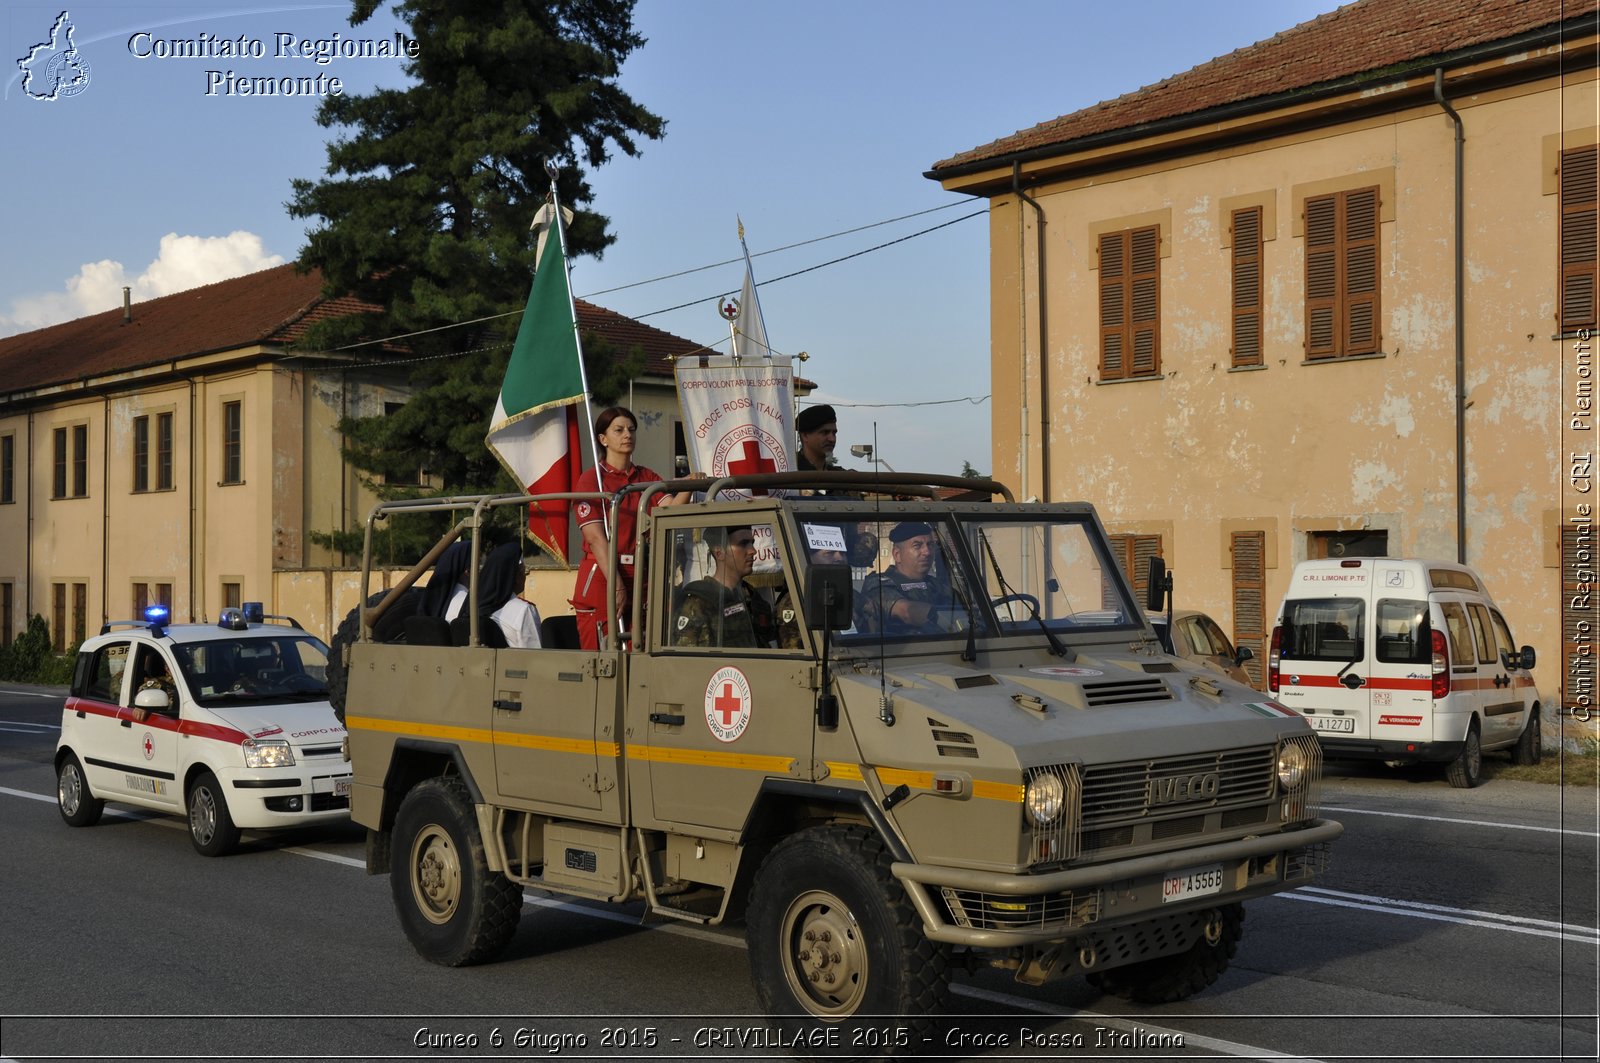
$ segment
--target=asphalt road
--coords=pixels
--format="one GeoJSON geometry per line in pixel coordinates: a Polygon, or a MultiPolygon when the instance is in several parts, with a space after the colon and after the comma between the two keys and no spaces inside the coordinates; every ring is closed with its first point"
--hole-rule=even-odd
{"type": "MultiPolygon", "coordinates": [[[[528,893],[520,930],[502,961],[450,971],[420,961],[398,930],[386,878],[363,874],[361,835],[355,828],[247,838],[242,853],[213,861],[195,855],[180,821],[112,807],[98,827],[70,830],[57,816],[51,761],[63,692],[0,683],[0,1058],[632,1058],[783,1058],[760,1024],[739,932],[641,921],[639,909],[609,909],[528,893]]],[[[1326,812],[1347,824],[1327,874],[1316,885],[1249,904],[1245,936],[1231,970],[1211,989],[1180,1005],[1144,1009],[1104,997],[1080,979],[1030,989],[991,969],[956,977],[953,1015],[921,1049],[928,1058],[1051,1059],[1293,1056],[1306,1059],[1595,1058],[1599,954],[1596,905],[1600,815],[1594,791],[1495,781],[1473,792],[1452,790],[1434,774],[1335,767],[1323,789],[1326,812]]]]}

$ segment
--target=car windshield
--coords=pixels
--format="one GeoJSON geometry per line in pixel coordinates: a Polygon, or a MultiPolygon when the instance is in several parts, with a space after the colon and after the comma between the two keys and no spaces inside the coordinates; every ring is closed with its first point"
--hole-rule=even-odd
{"type": "Polygon", "coordinates": [[[248,633],[235,638],[210,640],[176,645],[173,649],[186,684],[198,703],[212,706],[243,702],[318,701],[327,698],[326,671],[329,650],[321,641],[307,634],[248,633]]]}
{"type": "Polygon", "coordinates": [[[809,562],[849,563],[854,587],[854,624],[833,637],[840,647],[883,641],[916,643],[955,638],[1039,638],[1042,624],[1057,633],[1127,632],[1142,627],[1142,620],[1096,526],[1088,516],[1064,514],[1045,519],[993,517],[987,514],[896,514],[895,519],[861,519],[859,510],[851,514],[819,512],[796,515],[809,562]]]}

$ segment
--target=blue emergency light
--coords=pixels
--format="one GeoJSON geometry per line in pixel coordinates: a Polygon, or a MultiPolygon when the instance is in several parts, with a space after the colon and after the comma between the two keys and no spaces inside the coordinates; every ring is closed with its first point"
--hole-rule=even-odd
{"type": "Polygon", "coordinates": [[[162,604],[147,605],[143,612],[143,618],[149,624],[152,634],[159,636],[163,633],[163,629],[170,619],[170,608],[162,604]]]}

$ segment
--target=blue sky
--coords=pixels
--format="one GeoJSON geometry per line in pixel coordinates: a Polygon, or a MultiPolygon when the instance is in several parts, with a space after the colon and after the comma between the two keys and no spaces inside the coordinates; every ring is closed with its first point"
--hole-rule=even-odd
{"type": "MultiPolygon", "coordinates": [[[[811,355],[800,370],[839,411],[841,458],[851,443],[872,441],[895,469],[947,472],[991,468],[987,222],[976,204],[921,176],[936,161],[1016,130],[1138,88],[1333,9],[1336,0],[1132,0],[1119,4],[1006,0],[986,6],[933,0],[810,0],[805,4],[724,0],[640,0],[634,23],[649,42],[623,68],[623,87],[669,122],[664,140],[645,143],[641,158],[617,157],[593,176],[597,209],[609,215],[620,240],[600,259],[579,259],[573,271],[576,294],[700,343],[727,338],[714,301],[743,281],[739,265],[655,280],[738,256],[736,214],[744,220],[769,339],[778,351],[811,355]],[[866,226],[876,227],[770,254],[766,251],[866,226]]],[[[313,122],[316,97],[242,97],[209,90],[208,69],[253,76],[338,77],[349,94],[404,80],[397,60],[338,58],[327,64],[273,56],[275,36],[386,38],[398,25],[387,9],[357,30],[347,25],[348,4],[153,3],[99,0],[67,5],[90,80],[80,93],[48,102],[27,98],[15,61],[47,37],[63,5],[10,4],[3,17],[0,120],[8,162],[0,178],[0,336],[116,307],[124,284],[146,299],[293,259],[304,241],[303,226],[284,212],[291,178],[320,175],[328,133],[313,122]],[[266,43],[264,59],[139,58],[129,42],[141,30],[158,39],[245,36],[266,43]]]]}

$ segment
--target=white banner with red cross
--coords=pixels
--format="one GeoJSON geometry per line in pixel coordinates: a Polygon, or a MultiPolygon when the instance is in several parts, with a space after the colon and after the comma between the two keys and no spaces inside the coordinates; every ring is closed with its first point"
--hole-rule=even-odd
{"type": "MultiPolygon", "coordinates": [[[[695,357],[680,359],[675,372],[693,468],[697,474],[714,477],[792,471],[794,458],[792,369],[771,359],[745,359],[738,364],[729,356],[711,356],[703,364],[695,357]]],[[[727,489],[718,496],[723,499],[749,498],[752,491],[727,489]]]]}

